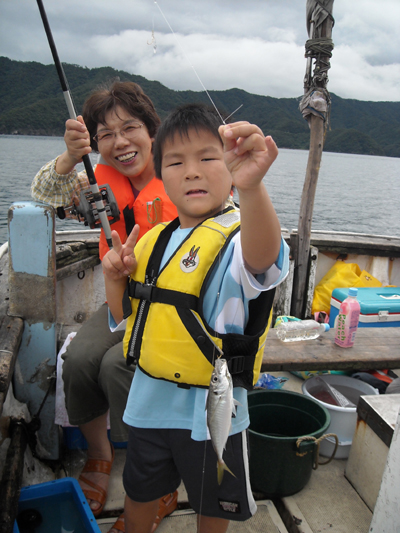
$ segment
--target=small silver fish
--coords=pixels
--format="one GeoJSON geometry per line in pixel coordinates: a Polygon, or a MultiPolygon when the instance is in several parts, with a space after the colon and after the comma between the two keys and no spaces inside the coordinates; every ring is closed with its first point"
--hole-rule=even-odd
{"type": "Polygon", "coordinates": [[[207,424],[211,438],[212,445],[217,455],[217,467],[218,485],[222,482],[224,470],[226,470],[236,477],[231,471],[225,463],[222,457],[229,434],[231,426],[231,419],[236,413],[235,406],[239,404],[233,397],[233,388],[232,379],[225,359],[220,358],[215,360],[215,367],[211,377],[206,407],[207,413],[207,424]]]}

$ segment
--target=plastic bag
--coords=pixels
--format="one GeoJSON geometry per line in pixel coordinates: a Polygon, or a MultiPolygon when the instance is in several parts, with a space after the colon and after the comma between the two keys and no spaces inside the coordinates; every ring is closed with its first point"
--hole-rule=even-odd
{"type": "Polygon", "coordinates": [[[276,377],[271,375],[267,373],[263,373],[253,388],[258,389],[281,389],[286,381],[288,381],[288,377],[276,377]]]}
{"type": "Polygon", "coordinates": [[[277,328],[282,322],[286,322],[301,321],[301,319],[292,316],[288,316],[284,315],[285,316],[278,316],[276,319],[274,326],[274,328],[277,328]]]}
{"type": "Polygon", "coordinates": [[[311,311],[312,314],[323,311],[329,315],[332,291],[336,288],[365,287],[381,287],[382,283],[364,270],[362,272],[358,265],[354,263],[346,263],[342,261],[337,261],[333,266],[321,280],[315,288],[311,311]]]}

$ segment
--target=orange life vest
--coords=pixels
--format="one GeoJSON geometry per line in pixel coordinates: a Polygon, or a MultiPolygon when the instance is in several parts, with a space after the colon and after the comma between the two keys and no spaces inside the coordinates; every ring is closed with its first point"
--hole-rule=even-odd
{"type": "MultiPolygon", "coordinates": [[[[176,208],[167,195],[164,188],[163,182],[155,177],[141,190],[135,200],[135,198],[130,180],[114,168],[102,163],[98,163],[95,168],[95,175],[99,186],[105,184],[109,185],[114,195],[120,211],[120,220],[111,225],[111,229],[117,231],[120,237],[122,242],[124,242],[136,223],[140,225],[139,239],[150,229],[154,226],[163,221],[170,221],[177,217],[177,213],[176,208]]],[[[109,249],[103,229],[101,229],[99,249],[101,261],[109,249]]]]}

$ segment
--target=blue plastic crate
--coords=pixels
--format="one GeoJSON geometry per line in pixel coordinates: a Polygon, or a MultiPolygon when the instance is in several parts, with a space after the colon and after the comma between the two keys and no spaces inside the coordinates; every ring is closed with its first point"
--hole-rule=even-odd
{"type": "MultiPolygon", "coordinates": [[[[358,288],[357,298],[360,304],[360,312],[359,327],[400,327],[400,287],[380,287],[378,288],[358,288]]],[[[340,305],[344,299],[348,296],[348,288],[337,288],[332,291],[329,321],[329,326],[334,327],[335,320],[339,312],[340,305]]]]}
{"type": "MultiPolygon", "coordinates": [[[[76,531],[90,532],[95,533],[101,533],[100,529],[81,489],[77,480],[73,478],[68,477],[53,481],[22,488],[19,500],[18,512],[28,509],[34,509],[40,512],[43,521],[42,523],[47,531],[61,531],[60,523],[65,519],[64,528],[76,531]],[[44,523],[46,519],[50,521],[49,525],[44,523]]],[[[21,533],[16,521],[14,525],[13,533],[21,533]]]]}

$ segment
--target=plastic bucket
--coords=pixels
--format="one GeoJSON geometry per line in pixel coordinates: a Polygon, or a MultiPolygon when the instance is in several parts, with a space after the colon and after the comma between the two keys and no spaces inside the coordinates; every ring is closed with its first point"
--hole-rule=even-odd
{"type": "MultiPolygon", "coordinates": [[[[317,377],[313,377],[303,382],[302,387],[303,394],[314,399],[328,410],[330,414],[331,422],[329,428],[329,433],[334,433],[338,436],[339,442],[338,448],[335,455],[336,458],[348,458],[356,425],[357,419],[356,407],[343,407],[329,404],[315,397],[320,389],[317,377]]],[[[318,377],[336,389],[357,406],[360,395],[373,395],[378,394],[377,390],[367,383],[347,376],[330,374],[318,377]]],[[[328,438],[321,442],[320,449],[321,456],[331,456],[335,447],[335,440],[328,438]]]]}
{"type": "Polygon", "coordinates": [[[318,446],[316,440],[322,436],[330,424],[330,416],[328,410],[312,398],[293,392],[278,390],[249,391],[248,402],[250,419],[249,436],[250,458],[250,478],[252,489],[263,493],[267,498],[288,496],[301,490],[307,483],[311,477],[312,469],[318,466],[318,446]],[[310,440],[300,440],[307,436],[310,440]]]}

